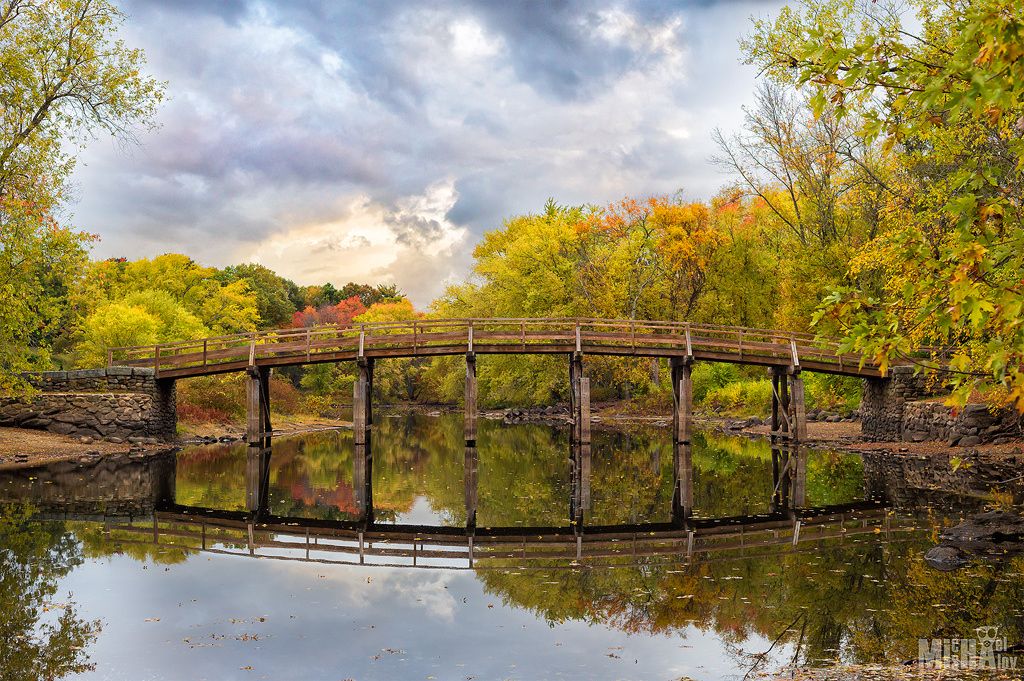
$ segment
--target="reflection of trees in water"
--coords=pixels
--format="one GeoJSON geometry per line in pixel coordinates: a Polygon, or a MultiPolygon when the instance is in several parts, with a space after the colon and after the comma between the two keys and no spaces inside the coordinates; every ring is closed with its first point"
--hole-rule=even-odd
{"type": "Polygon", "coordinates": [[[859,663],[901,661],[918,657],[918,638],[974,638],[976,626],[998,626],[1012,645],[1024,632],[1024,558],[1017,558],[999,567],[979,566],[956,573],[941,573],[927,568],[921,555],[931,544],[925,530],[914,541],[885,545],[875,542],[848,542],[844,548],[831,541],[811,553],[793,553],[781,548],[763,556],[726,560],[696,560],[692,567],[649,560],[630,567],[594,569],[484,570],[477,572],[486,589],[508,605],[526,608],[553,624],[573,620],[616,627],[631,633],[682,634],[688,626],[715,633],[728,644],[738,649],[754,634],[773,640],[791,626],[781,642],[799,647],[797,660],[804,664],[840,658],[859,663]]]}
{"type": "MultiPolygon", "coordinates": [[[[478,524],[485,525],[564,525],[567,521],[571,489],[567,430],[525,423],[511,427],[481,420],[479,441],[478,524]]],[[[465,523],[463,479],[465,453],[461,417],[456,414],[436,418],[407,414],[395,419],[378,413],[372,436],[374,505],[377,520],[390,520],[410,510],[417,496],[423,494],[448,525],[465,523]]],[[[673,451],[666,428],[602,433],[595,434],[591,484],[593,504],[586,522],[601,524],[661,520],[670,518],[673,483],[673,451]]],[[[351,519],[357,515],[354,487],[351,431],[331,431],[275,440],[270,473],[270,512],[280,516],[294,515],[327,519],[351,519]]],[[[772,492],[771,451],[766,441],[708,435],[697,437],[693,449],[695,509],[703,517],[765,512],[772,492]]],[[[177,501],[182,504],[230,510],[245,510],[245,445],[190,448],[179,455],[177,467],[177,501]]],[[[814,504],[842,503],[862,496],[862,465],[855,455],[813,453],[808,463],[807,497],[814,504]]]]}
{"type": "Polygon", "coordinates": [[[74,536],[60,522],[32,522],[30,508],[20,505],[5,505],[0,510],[0,643],[0,680],[9,681],[31,679],[50,680],[93,669],[85,649],[99,636],[100,621],[86,621],[80,618],[73,603],[55,601],[59,580],[82,562],[80,547],[74,536]]]}

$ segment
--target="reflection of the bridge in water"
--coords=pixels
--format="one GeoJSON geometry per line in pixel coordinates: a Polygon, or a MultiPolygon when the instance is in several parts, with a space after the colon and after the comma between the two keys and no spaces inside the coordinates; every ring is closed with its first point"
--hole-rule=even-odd
{"type": "Polygon", "coordinates": [[[585,443],[570,446],[571,490],[565,527],[481,527],[476,524],[478,465],[477,447],[465,448],[464,491],[467,523],[464,527],[385,524],[374,522],[370,444],[356,444],[353,475],[359,519],[344,521],[275,516],[269,512],[268,496],[271,450],[268,442],[248,448],[246,469],[247,511],[227,511],[180,505],[170,498],[158,500],[152,517],[141,521],[106,519],[105,530],[119,542],[154,544],[169,548],[275,559],[342,564],[475,569],[563,565],[627,565],[657,557],[687,562],[748,555],[757,550],[808,551],[821,541],[910,529],[895,521],[884,501],[876,499],[815,508],[805,507],[806,452],[779,448],[772,451],[773,494],[768,514],[699,519],[692,514],[693,484],[691,445],[676,443],[672,522],[605,526],[586,524],[590,503],[591,447],[585,443]]]}

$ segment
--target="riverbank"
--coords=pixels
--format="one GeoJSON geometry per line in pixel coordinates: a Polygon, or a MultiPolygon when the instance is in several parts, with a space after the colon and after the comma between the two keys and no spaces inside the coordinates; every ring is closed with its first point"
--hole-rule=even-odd
{"type": "MultiPolygon", "coordinates": [[[[203,423],[179,422],[177,441],[173,444],[114,443],[21,428],[0,428],[0,470],[39,465],[82,457],[129,453],[159,453],[184,445],[216,442],[236,442],[244,439],[245,427],[244,422],[229,421],[203,423]]],[[[806,444],[819,448],[865,453],[888,453],[913,457],[926,457],[952,461],[978,457],[998,459],[1021,456],[1024,440],[1019,439],[997,444],[981,444],[968,448],[951,446],[943,441],[906,442],[871,442],[862,436],[859,421],[846,416],[808,422],[806,444]]],[[[593,430],[623,430],[671,427],[671,413],[648,409],[637,410],[617,402],[595,404],[592,413],[593,430]]],[[[482,410],[479,417],[511,423],[558,425],[570,422],[569,411],[563,406],[482,410]]],[[[274,434],[279,437],[321,431],[350,428],[351,420],[307,414],[275,415],[273,419],[274,434]]],[[[733,418],[698,412],[694,417],[697,429],[755,438],[766,438],[770,428],[757,418],[733,418]]],[[[409,403],[377,406],[378,415],[413,412],[434,416],[450,413],[461,413],[461,408],[455,405],[409,403]]]]}
{"type": "MultiPolygon", "coordinates": [[[[239,441],[245,438],[245,424],[232,422],[209,422],[205,423],[179,423],[178,440],[179,444],[208,443],[212,441],[239,441]]],[[[303,414],[284,416],[273,415],[272,420],[275,436],[285,436],[318,431],[351,428],[351,421],[303,414]]]]}
{"type": "Polygon", "coordinates": [[[146,456],[164,453],[174,449],[173,444],[157,444],[114,443],[100,440],[94,441],[88,438],[78,438],[39,430],[0,427],[0,471],[31,467],[64,461],[118,454],[135,454],[146,456]]]}

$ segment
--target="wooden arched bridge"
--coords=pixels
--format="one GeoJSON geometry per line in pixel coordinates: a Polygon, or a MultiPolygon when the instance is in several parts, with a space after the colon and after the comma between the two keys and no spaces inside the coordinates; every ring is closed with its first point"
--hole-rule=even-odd
{"type": "Polygon", "coordinates": [[[484,319],[431,319],[265,331],[154,345],[109,349],[108,366],[151,366],[159,379],[167,380],[242,371],[249,375],[247,401],[249,441],[254,442],[271,433],[268,382],[270,368],[328,362],[355,361],[360,371],[354,386],[354,427],[357,443],[363,443],[372,421],[372,370],[376,359],[464,355],[466,359],[466,441],[476,440],[477,397],[476,356],[498,354],[563,354],[568,356],[574,441],[590,442],[590,385],[583,368],[584,355],[670,358],[675,399],[673,439],[688,443],[692,421],[690,367],[694,361],[711,361],[770,367],[773,387],[772,436],[797,441],[805,438],[804,391],[800,374],[803,370],[876,379],[882,376],[879,366],[862,362],[859,355],[841,353],[838,343],[820,340],[809,334],[750,328],[634,320],[488,318],[484,319]]]}

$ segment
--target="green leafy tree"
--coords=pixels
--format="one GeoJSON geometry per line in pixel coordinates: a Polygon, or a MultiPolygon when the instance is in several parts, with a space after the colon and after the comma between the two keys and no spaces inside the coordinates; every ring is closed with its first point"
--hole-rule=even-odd
{"type": "Polygon", "coordinates": [[[299,288],[294,282],[278,275],[265,266],[257,264],[243,264],[225,267],[218,276],[222,281],[229,282],[244,280],[255,298],[260,329],[285,328],[290,324],[292,315],[297,309],[295,302],[299,295],[299,288]]]}

